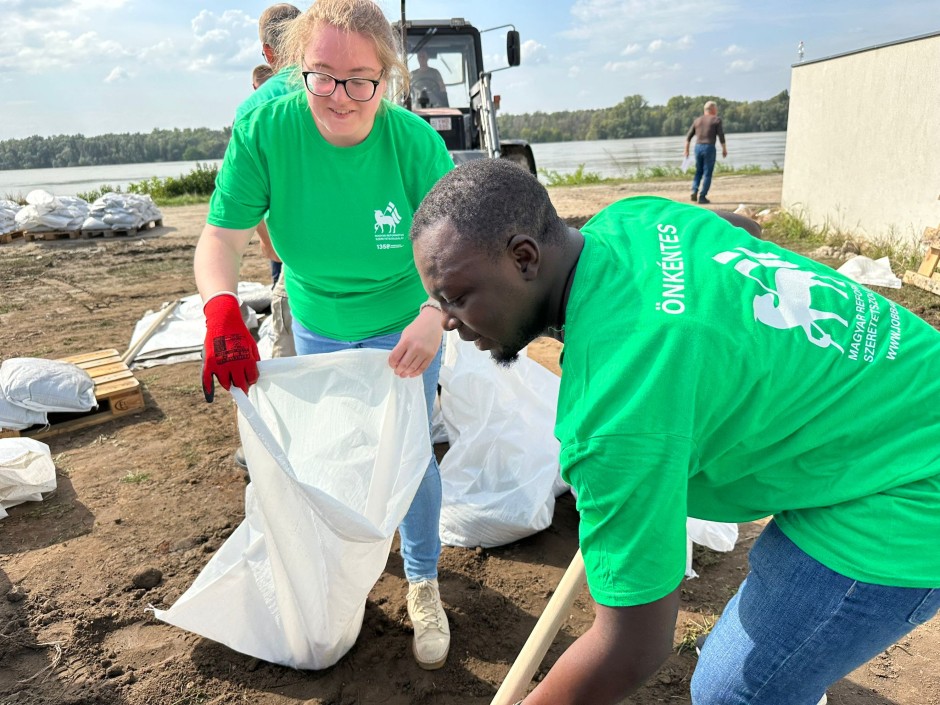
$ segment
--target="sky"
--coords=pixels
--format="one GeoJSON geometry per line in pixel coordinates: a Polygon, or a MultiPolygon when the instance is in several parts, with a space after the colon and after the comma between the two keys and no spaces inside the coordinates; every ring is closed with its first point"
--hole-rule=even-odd
{"type": "MultiPolygon", "coordinates": [[[[520,33],[523,45],[522,66],[493,73],[493,88],[501,97],[501,112],[512,114],[611,107],[634,93],[656,106],[676,95],[714,95],[737,101],[765,100],[789,88],[792,65],[798,62],[798,44],[803,41],[806,61],[940,31],[939,0],[793,0],[770,2],[759,0],[449,0],[407,0],[407,17],[417,19],[465,18],[481,30],[511,23],[520,33]]],[[[36,135],[147,132],[160,129],[230,126],[236,106],[250,93],[250,70],[262,60],[256,20],[269,3],[240,0],[0,0],[0,140],[36,135]]],[[[483,34],[488,70],[505,66],[505,28],[483,34]]],[[[391,21],[400,16],[401,0],[377,0],[391,21]]]]}

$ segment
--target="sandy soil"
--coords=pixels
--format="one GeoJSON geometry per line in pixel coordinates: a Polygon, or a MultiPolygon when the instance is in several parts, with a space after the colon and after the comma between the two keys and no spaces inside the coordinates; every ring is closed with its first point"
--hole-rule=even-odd
{"type": "MultiPolygon", "coordinates": [[[[483,705],[489,703],[576,550],[577,516],[570,496],[560,498],[551,528],[512,545],[489,550],[445,548],[441,562],[441,590],[454,638],[447,667],[434,673],[419,670],[410,656],[410,626],[404,608],[406,585],[396,547],[369,599],[358,644],[334,668],[305,673],[261,662],[155,620],[145,607],[172,605],[243,518],[244,480],[231,458],[238,441],[232,406],[223,398],[209,406],[201,398],[198,362],[139,370],[147,404],[143,412],[72,434],[49,438],[58,473],[58,491],[43,502],[16,506],[0,524],[0,703],[171,705],[246,703],[265,705],[440,704],[483,705]],[[152,567],[163,575],[155,588],[135,587],[135,576],[152,567]]],[[[0,245],[0,348],[3,358],[19,356],[57,357],[106,348],[126,349],[134,324],[147,310],[195,291],[191,270],[193,251],[207,208],[202,206],[165,209],[164,227],[145,238],[0,245]]],[[[746,554],[762,525],[742,524],[738,547],[727,555],[697,549],[694,564],[701,577],[684,583],[682,609],[675,636],[677,648],[659,674],[628,703],[689,703],[688,686],[696,655],[680,646],[712,624],[746,572],[746,554]]],[[[830,689],[829,702],[837,705],[940,704],[940,620],[935,619],[830,689]]],[[[687,183],[552,189],[559,212],[576,222],[616,199],[640,191],[687,199],[687,183]]],[[[715,207],[778,204],[782,179],[773,177],[717,178],[712,191],[715,207]]],[[[592,622],[593,607],[586,589],[581,592],[544,664],[543,670],[592,622]]],[[[243,280],[266,281],[268,266],[254,245],[243,265],[243,280]]],[[[558,345],[542,340],[532,345],[531,355],[557,372],[558,345]]],[[[937,297],[920,297],[909,305],[937,325],[937,297]]]]}

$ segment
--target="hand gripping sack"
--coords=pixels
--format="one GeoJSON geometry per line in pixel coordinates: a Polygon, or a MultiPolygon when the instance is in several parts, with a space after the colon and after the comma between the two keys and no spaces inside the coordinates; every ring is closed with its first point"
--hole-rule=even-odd
{"type": "Polygon", "coordinates": [[[408,510],[432,455],[421,378],[398,379],[387,365],[388,351],[350,350],[334,353],[268,360],[259,363],[259,379],[246,396],[238,389],[232,390],[239,409],[238,425],[252,480],[246,489],[246,518],[205,567],[191,587],[169,610],[154,610],[157,618],[224,644],[237,651],[268,661],[296,668],[321,669],[334,665],[354,644],[362,624],[367,596],[385,567],[394,532],[408,510]]]}
{"type": "Polygon", "coordinates": [[[442,542],[447,545],[471,547],[491,547],[507,544],[538,532],[551,524],[560,477],[558,460],[559,444],[553,433],[560,378],[524,355],[509,369],[497,366],[488,353],[481,352],[471,343],[463,341],[454,333],[448,333],[440,378],[442,411],[450,446],[440,465],[443,494],[440,530],[442,542]]]}

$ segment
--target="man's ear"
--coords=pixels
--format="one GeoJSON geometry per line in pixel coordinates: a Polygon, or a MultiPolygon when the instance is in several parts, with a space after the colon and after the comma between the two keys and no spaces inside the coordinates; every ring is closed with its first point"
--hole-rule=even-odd
{"type": "Polygon", "coordinates": [[[538,273],[540,262],[540,250],[538,245],[530,236],[523,234],[516,234],[510,239],[507,248],[517,268],[526,280],[534,280],[538,273]]]}
{"type": "Polygon", "coordinates": [[[276,59],[276,54],[274,50],[271,46],[267,44],[262,44],[262,50],[266,60],[269,65],[274,66],[276,59]]]}

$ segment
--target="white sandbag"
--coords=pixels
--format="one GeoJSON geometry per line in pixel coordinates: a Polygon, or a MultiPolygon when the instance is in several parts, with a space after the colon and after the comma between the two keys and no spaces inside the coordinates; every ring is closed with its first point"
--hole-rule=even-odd
{"type": "Polygon", "coordinates": [[[727,523],[705,520],[689,517],[687,521],[687,558],[685,574],[690,578],[699,577],[692,567],[692,560],[693,542],[720,552],[727,552],[733,550],[738,537],[738,525],[734,523],[727,523]]]}
{"type": "Polygon", "coordinates": [[[86,371],[71,363],[39,358],[20,357],[6,359],[0,366],[0,392],[7,400],[24,407],[38,411],[57,412],[83,412],[97,407],[93,380],[86,371]]]}
{"type": "Polygon", "coordinates": [[[233,393],[239,409],[239,429],[252,480],[246,489],[246,517],[181,598],[168,610],[154,610],[157,618],[222,643],[235,650],[274,663],[305,669],[321,669],[333,665],[353,646],[362,624],[367,595],[384,569],[394,532],[406,513],[425,473],[431,452],[422,380],[397,378],[387,364],[388,351],[365,349],[261,361],[259,382],[251,387],[248,398],[236,388],[233,393]]]}
{"type": "Polygon", "coordinates": [[[0,431],[5,430],[22,430],[38,424],[46,425],[48,423],[47,418],[47,413],[30,409],[14,403],[7,399],[0,389],[0,431]]]}
{"type": "Polygon", "coordinates": [[[450,447],[441,463],[443,497],[440,530],[442,542],[447,545],[471,547],[489,547],[502,545],[524,538],[549,526],[553,516],[559,471],[559,444],[553,434],[559,383],[558,377],[524,355],[509,369],[497,366],[488,355],[450,331],[447,336],[440,379],[441,407],[450,447]]]}
{"type": "Polygon", "coordinates": [[[41,501],[43,493],[53,491],[56,487],[55,467],[49,447],[45,444],[30,438],[19,437],[0,439],[0,518],[7,516],[6,509],[27,501],[41,501]]]}

